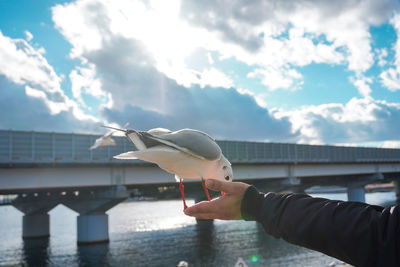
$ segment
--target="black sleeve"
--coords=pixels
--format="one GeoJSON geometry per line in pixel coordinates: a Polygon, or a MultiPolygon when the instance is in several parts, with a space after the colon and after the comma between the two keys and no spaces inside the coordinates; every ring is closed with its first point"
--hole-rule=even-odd
{"type": "Polygon", "coordinates": [[[293,194],[261,193],[254,187],[250,185],[243,198],[241,207],[242,217],[246,220],[254,220],[262,224],[266,232],[277,238],[281,238],[291,243],[315,250],[339,259],[355,266],[400,266],[400,220],[399,205],[387,208],[356,202],[337,201],[320,198],[314,198],[304,194],[293,194]]]}

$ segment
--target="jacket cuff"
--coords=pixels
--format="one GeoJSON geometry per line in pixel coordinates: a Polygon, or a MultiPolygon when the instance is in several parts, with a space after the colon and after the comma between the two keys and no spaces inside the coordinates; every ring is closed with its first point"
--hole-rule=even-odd
{"type": "Polygon", "coordinates": [[[259,218],[260,214],[260,210],[262,206],[264,198],[264,194],[259,192],[254,186],[249,186],[246,191],[243,197],[241,204],[241,214],[243,219],[247,221],[257,221],[259,218]]]}

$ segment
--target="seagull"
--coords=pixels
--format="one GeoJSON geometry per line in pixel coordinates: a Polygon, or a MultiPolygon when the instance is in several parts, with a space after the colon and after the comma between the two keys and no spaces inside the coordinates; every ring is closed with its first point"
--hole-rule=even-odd
{"type": "Polygon", "coordinates": [[[106,134],[95,140],[95,143],[88,149],[91,150],[95,149],[99,147],[101,149],[105,146],[115,146],[116,144],[114,140],[110,137],[114,134],[115,131],[113,131],[111,132],[106,134]]]}
{"type": "Polygon", "coordinates": [[[175,175],[176,181],[180,183],[180,188],[185,210],[187,207],[184,194],[184,187],[182,181],[183,178],[194,179],[201,179],[203,187],[209,201],[210,199],[209,193],[205,185],[205,179],[219,179],[227,181],[232,181],[233,175],[231,164],[222,153],[221,149],[213,138],[201,131],[190,129],[183,129],[176,131],[172,131],[162,128],[156,128],[148,131],[144,131],[121,129],[108,126],[103,126],[108,128],[124,132],[127,137],[136,147],[138,151],[130,151],[113,157],[117,159],[138,159],[156,164],[162,169],[170,173],[175,175]]]}
{"type": "MultiPolygon", "coordinates": [[[[99,147],[101,149],[105,146],[116,146],[116,145],[115,141],[111,138],[112,136],[116,131],[115,130],[106,134],[95,140],[95,143],[88,149],[91,150],[95,149],[99,147]]],[[[128,121],[123,127],[124,128],[128,126],[129,125],[128,121]]]]}

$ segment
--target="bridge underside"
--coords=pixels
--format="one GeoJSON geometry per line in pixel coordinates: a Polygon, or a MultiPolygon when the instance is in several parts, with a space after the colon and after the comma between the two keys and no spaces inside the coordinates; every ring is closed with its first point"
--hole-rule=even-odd
{"type": "MultiPolygon", "coordinates": [[[[107,187],[113,185],[122,185],[133,188],[168,186],[177,186],[173,175],[166,172],[154,165],[130,165],[126,164],[118,165],[74,166],[60,164],[52,166],[20,167],[1,169],[0,174],[0,194],[16,194],[26,192],[32,192],[62,190],[77,190],[84,188],[107,187]]],[[[281,185],[309,187],[315,185],[335,185],[344,186],[361,180],[369,183],[371,179],[384,180],[397,179],[400,175],[400,163],[359,163],[345,164],[337,163],[333,164],[324,163],[282,164],[259,164],[255,165],[243,164],[233,164],[234,181],[245,181],[253,184],[272,185],[271,190],[280,190],[281,185]]],[[[200,180],[184,179],[185,185],[199,182],[200,180]]]]}

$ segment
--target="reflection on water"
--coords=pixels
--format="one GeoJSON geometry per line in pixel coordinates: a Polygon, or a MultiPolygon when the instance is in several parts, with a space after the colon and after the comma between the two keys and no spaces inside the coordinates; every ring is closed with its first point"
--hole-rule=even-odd
{"type": "Polygon", "coordinates": [[[196,241],[196,245],[197,249],[195,251],[197,252],[197,256],[196,258],[201,262],[203,262],[207,260],[211,262],[215,262],[215,255],[213,247],[214,245],[214,224],[212,220],[198,220],[196,226],[195,224],[196,241]]]}
{"type": "MultiPolygon", "coordinates": [[[[51,239],[33,239],[23,241],[21,237],[21,226],[22,214],[12,207],[0,207],[0,235],[3,239],[0,243],[0,266],[7,266],[146,266],[175,266],[181,261],[186,261],[191,266],[234,266],[240,256],[248,266],[326,266],[334,260],[328,256],[278,240],[266,234],[260,225],[254,222],[234,221],[228,222],[216,220],[212,223],[205,221],[197,224],[195,219],[185,216],[182,212],[182,204],[180,200],[173,201],[128,202],[119,205],[109,211],[110,243],[80,246],[76,246],[76,213],[62,206],[58,206],[50,212],[51,220],[51,239]]],[[[376,205],[380,201],[393,201],[394,193],[367,194],[366,199],[376,205]]],[[[328,196],[335,199],[346,197],[344,193],[328,196]]]]}
{"type": "Polygon", "coordinates": [[[77,251],[79,262],[79,266],[108,266],[109,247],[109,243],[100,243],[102,244],[82,245],[77,247],[77,251]]]}
{"type": "Polygon", "coordinates": [[[48,263],[49,257],[48,259],[49,251],[49,238],[25,239],[23,243],[23,249],[24,255],[23,260],[26,266],[44,266],[48,263]]]}

